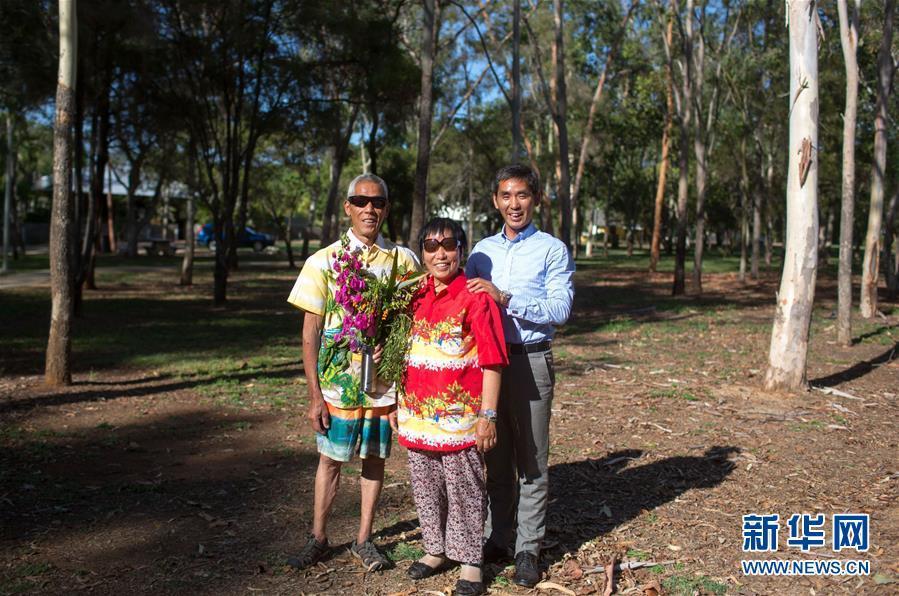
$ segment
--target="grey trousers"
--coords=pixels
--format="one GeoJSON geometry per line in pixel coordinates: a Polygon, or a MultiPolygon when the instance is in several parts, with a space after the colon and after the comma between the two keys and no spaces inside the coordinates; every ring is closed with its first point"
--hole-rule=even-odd
{"type": "Polygon", "coordinates": [[[498,409],[497,434],[497,446],[485,454],[489,506],[485,534],[495,545],[508,548],[513,534],[517,534],[514,553],[527,552],[538,555],[544,538],[548,493],[548,463],[549,429],[554,382],[552,350],[528,354],[510,355],[510,365],[503,370],[501,392],[498,409]]]}

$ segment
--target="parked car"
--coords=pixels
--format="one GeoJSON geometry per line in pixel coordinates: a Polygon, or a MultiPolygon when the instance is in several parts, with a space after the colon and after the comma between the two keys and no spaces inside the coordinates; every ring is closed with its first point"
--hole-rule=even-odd
{"type": "MultiPolygon", "coordinates": [[[[269,234],[258,232],[249,227],[244,227],[244,233],[238,235],[238,247],[252,247],[256,252],[260,252],[265,248],[274,244],[274,237],[269,234]]],[[[196,239],[198,244],[203,245],[214,251],[216,244],[214,236],[214,228],[212,223],[208,223],[199,230],[196,239]]]]}

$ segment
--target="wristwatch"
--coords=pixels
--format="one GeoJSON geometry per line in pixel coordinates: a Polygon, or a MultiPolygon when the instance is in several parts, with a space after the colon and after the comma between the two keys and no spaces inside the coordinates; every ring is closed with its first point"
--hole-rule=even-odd
{"type": "Polygon", "coordinates": [[[478,417],[485,419],[489,422],[496,423],[497,419],[497,413],[495,409],[486,408],[480,411],[478,417]]]}
{"type": "Polygon", "coordinates": [[[511,293],[507,291],[500,291],[500,293],[503,305],[504,306],[508,307],[509,304],[512,297],[511,293]]]}

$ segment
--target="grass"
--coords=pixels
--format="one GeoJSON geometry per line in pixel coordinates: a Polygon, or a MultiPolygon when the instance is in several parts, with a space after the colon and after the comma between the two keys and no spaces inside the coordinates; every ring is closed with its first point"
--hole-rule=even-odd
{"type": "Polygon", "coordinates": [[[705,576],[688,577],[679,575],[672,575],[662,581],[662,586],[671,594],[677,596],[693,596],[696,592],[720,595],[726,594],[727,590],[726,584],[715,581],[705,576]]]}
{"type": "Polygon", "coordinates": [[[650,395],[652,397],[661,398],[678,399],[691,402],[700,401],[701,397],[699,397],[693,392],[674,386],[669,389],[655,389],[651,390],[650,395]]]}
{"type": "MultiPolygon", "coordinates": [[[[594,268],[624,270],[641,270],[648,271],[650,258],[649,251],[635,249],[632,255],[628,257],[626,249],[621,248],[615,249],[610,248],[607,256],[603,256],[600,246],[591,257],[579,257],[576,263],[578,270],[594,268]]],[[[733,273],[739,271],[739,254],[723,255],[715,249],[705,252],[703,262],[703,273],[733,273]]],[[[663,253],[658,263],[657,270],[663,273],[673,273],[675,260],[673,255],[667,255],[663,253]]],[[[782,256],[777,252],[770,268],[779,270],[782,256]]],[[[688,257],[688,275],[692,268],[692,253],[688,257]]]]}
{"type": "MultiPolygon", "coordinates": [[[[211,270],[197,272],[194,287],[188,290],[179,287],[176,269],[169,272],[149,271],[135,275],[136,287],[120,287],[122,275],[99,280],[102,292],[85,291],[82,315],[73,321],[73,359],[79,372],[91,370],[98,375],[111,368],[147,369],[165,375],[192,378],[208,375],[245,378],[255,373],[295,377],[299,374],[301,314],[284,302],[291,288],[293,274],[260,270],[234,273],[229,281],[229,301],[223,309],[213,308],[209,293],[212,283],[211,270]],[[243,285],[251,280],[263,286],[249,289],[243,285]]],[[[4,357],[0,369],[1,374],[41,374],[49,326],[50,301],[48,288],[21,288],[0,292],[0,312],[4,312],[4,325],[0,326],[0,345],[4,345],[4,357]]],[[[284,387],[270,388],[268,398],[276,405],[283,404],[287,392],[284,387]]]]}
{"type": "Polygon", "coordinates": [[[635,549],[631,549],[627,551],[626,556],[631,559],[638,561],[647,561],[650,557],[650,553],[643,551],[635,549]]]}
{"type": "Polygon", "coordinates": [[[424,556],[425,552],[421,548],[405,542],[400,542],[394,546],[394,548],[387,553],[390,560],[395,562],[400,561],[415,561],[424,556]]]}
{"type": "Polygon", "coordinates": [[[37,587],[37,583],[35,579],[53,569],[51,564],[40,562],[22,564],[15,568],[4,578],[0,580],[0,593],[5,594],[20,594],[29,592],[37,587]]]}
{"type": "Polygon", "coordinates": [[[822,430],[825,428],[825,424],[823,422],[816,420],[812,420],[808,421],[802,421],[798,423],[791,426],[791,429],[795,431],[813,431],[822,430]]]}

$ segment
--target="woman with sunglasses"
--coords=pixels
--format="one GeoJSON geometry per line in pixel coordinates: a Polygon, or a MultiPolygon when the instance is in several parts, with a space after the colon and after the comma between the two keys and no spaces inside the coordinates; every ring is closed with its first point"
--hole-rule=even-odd
{"type": "Polygon", "coordinates": [[[428,276],[413,303],[414,311],[404,393],[398,399],[398,441],[407,448],[413,493],[418,512],[426,555],[409,567],[408,574],[414,579],[425,579],[455,562],[462,565],[455,592],[459,595],[486,594],[481,572],[483,532],[486,515],[486,490],[482,454],[496,446],[496,411],[499,397],[501,370],[508,362],[500,313],[495,303],[485,294],[471,294],[466,287],[466,278],[460,267],[466,245],[466,238],[461,226],[452,219],[435,218],[424,227],[419,238],[419,247],[428,276]]]}

